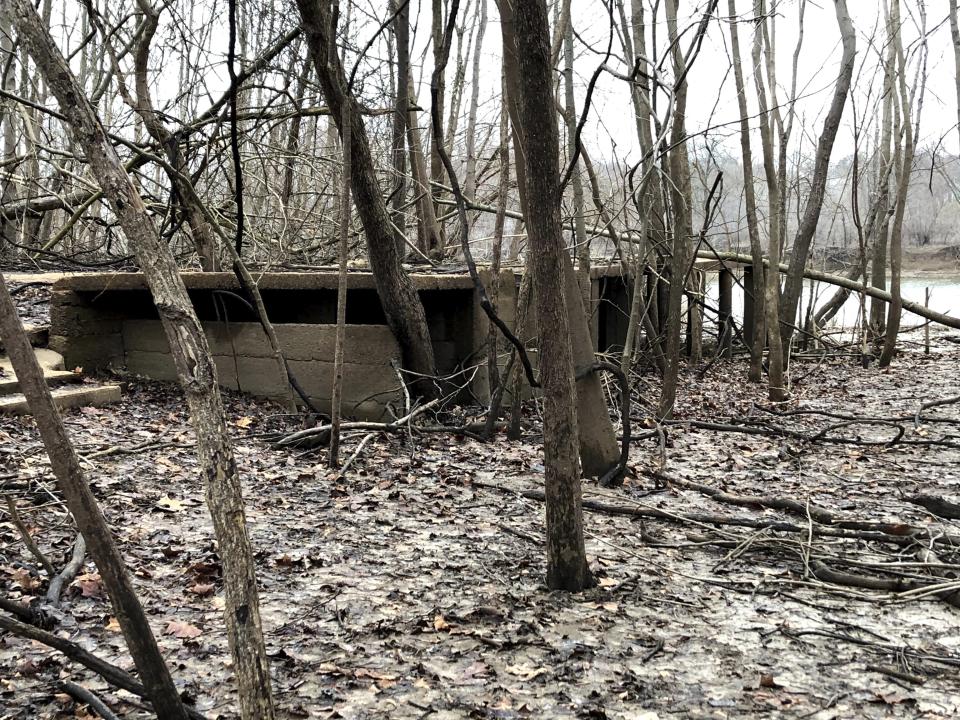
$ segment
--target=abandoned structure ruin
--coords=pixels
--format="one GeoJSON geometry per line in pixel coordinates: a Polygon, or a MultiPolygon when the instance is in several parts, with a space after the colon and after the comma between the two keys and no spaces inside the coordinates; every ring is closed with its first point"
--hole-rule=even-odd
{"type": "MultiPolygon", "coordinates": [[[[49,347],[63,355],[67,368],[81,367],[86,371],[114,368],[160,380],[176,380],[176,374],[158,314],[142,274],[83,274],[64,277],[53,285],[49,347]]],[[[329,410],[333,376],[337,275],[336,271],[265,273],[257,277],[260,292],[290,368],[316,408],[329,410]]],[[[276,400],[284,396],[287,382],[279,373],[265,335],[233,274],[192,272],[181,274],[208,338],[222,387],[276,400]]],[[[344,415],[379,420],[388,402],[403,402],[399,380],[391,360],[399,358],[399,349],[386,323],[371,272],[351,271],[348,276],[343,404],[344,415]]],[[[470,276],[464,272],[415,274],[411,276],[425,309],[440,375],[463,387],[464,401],[488,399],[487,373],[473,370],[485,361],[488,325],[470,276]]],[[[629,290],[617,267],[594,267],[591,272],[591,328],[596,350],[602,352],[623,347],[629,316],[629,290]]],[[[504,269],[499,278],[498,314],[514,328],[520,275],[513,269],[504,269]]],[[[493,274],[483,269],[480,274],[488,288],[493,274]]],[[[534,327],[523,340],[535,338],[534,327]]]]}

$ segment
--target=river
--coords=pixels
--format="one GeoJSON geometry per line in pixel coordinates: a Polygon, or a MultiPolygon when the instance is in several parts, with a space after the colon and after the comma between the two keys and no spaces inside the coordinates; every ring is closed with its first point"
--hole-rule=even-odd
{"type": "MultiPolygon", "coordinates": [[[[901,294],[904,299],[924,304],[926,287],[930,289],[929,306],[936,311],[960,317],[960,275],[904,276],[901,285],[901,294]]],[[[851,293],[841,310],[828,325],[832,327],[854,327],[858,322],[860,295],[851,293]]],[[[709,273],[706,304],[712,308],[716,308],[718,301],[718,281],[716,273],[709,273]]],[[[825,283],[819,283],[816,287],[816,308],[826,302],[832,295],[836,287],[825,283]]],[[[738,286],[734,286],[733,311],[739,323],[743,321],[743,290],[738,286]]],[[[911,313],[904,311],[901,326],[908,327],[921,323],[922,319],[911,313]]],[[[809,284],[805,283],[800,313],[804,313],[809,299],[809,284]]],[[[707,309],[707,324],[713,319],[715,313],[707,309]]],[[[872,299],[868,298],[868,311],[872,299]]]]}

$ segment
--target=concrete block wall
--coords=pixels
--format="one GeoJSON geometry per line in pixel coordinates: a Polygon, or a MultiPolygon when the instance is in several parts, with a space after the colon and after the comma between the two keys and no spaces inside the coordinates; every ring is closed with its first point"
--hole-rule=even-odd
{"type": "MultiPolygon", "coordinates": [[[[51,313],[50,347],[63,354],[68,368],[80,366],[87,370],[124,366],[145,376],[172,381],[176,378],[166,339],[141,274],[88,274],[67,277],[54,286],[51,313]]],[[[287,360],[305,391],[320,408],[328,408],[332,385],[335,326],[327,323],[336,315],[330,304],[338,280],[334,272],[264,274],[259,280],[287,360]]],[[[470,278],[464,273],[412,275],[425,307],[439,373],[458,385],[468,382],[467,372],[478,366],[462,400],[472,397],[483,403],[490,399],[486,366],[489,323],[470,278]]],[[[384,324],[350,324],[347,331],[345,382],[346,413],[359,417],[379,417],[386,402],[400,398],[398,378],[388,361],[401,355],[389,329],[384,324]]],[[[261,396],[284,397],[286,380],[281,377],[258,322],[223,322],[211,319],[203,321],[222,386],[261,396]]],[[[591,331],[609,344],[624,331],[621,323],[606,317],[607,311],[623,303],[619,293],[610,292],[616,285],[610,268],[593,268],[591,331]]],[[[352,313],[356,323],[383,323],[371,274],[353,271],[349,277],[348,319],[352,313]]],[[[210,293],[220,290],[238,291],[237,280],[231,273],[182,273],[202,318],[221,317],[213,313],[210,293]]],[[[498,313],[510,328],[515,328],[520,275],[513,269],[503,269],[499,276],[498,313]]],[[[529,312],[525,342],[537,335],[535,312],[529,312]]],[[[510,349],[500,335],[499,366],[504,370],[510,349]]],[[[494,274],[483,268],[480,277],[490,289],[494,274]]],[[[536,363],[535,343],[527,342],[532,360],[536,363]]]]}
{"type": "MultiPolygon", "coordinates": [[[[386,402],[403,402],[398,379],[389,361],[400,356],[400,350],[389,329],[383,325],[347,325],[345,339],[343,393],[343,411],[345,415],[368,419],[382,417],[386,402]]],[[[203,326],[217,367],[218,381],[221,386],[267,398],[283,399],[286,392],[286,378],[281,376],[262,328],[256,323],[226,323],[204,322],[203,326]]],[[[300,324],[277,324],[275,330],[291,370],[312,402],[321,410],[329,411],[332,391],[336,326],[332,325],[300,324]]],[[[176,381],[176,375],[166,338],[159,320],[132,319],[122,322],[122,341],[128,370],[156,379],[176,381]]]]}
{"type": "Polygon", "coordinates": [[[124,363],[124,349],[122,339],[122,328],[123,316],[118,310],[95,306],[88,295],[54,285],[50,304],[51,322],[48,347],[64,356],[65,365],[69,370],[81,366],[86,372],[110,367],[122,367],[124,363]]]}

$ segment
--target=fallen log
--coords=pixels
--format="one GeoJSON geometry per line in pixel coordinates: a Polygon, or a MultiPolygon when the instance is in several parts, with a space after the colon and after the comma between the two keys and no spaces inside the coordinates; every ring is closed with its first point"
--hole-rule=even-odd
{"type": "Polygon", "coordinates": [[[931,513],[941,518],[956,520],[960,520],[960,503],[951,502],[942,497],[938,496],[923,494],[918,494],[906,499],[910,502],[922,506],[931,513]]]}

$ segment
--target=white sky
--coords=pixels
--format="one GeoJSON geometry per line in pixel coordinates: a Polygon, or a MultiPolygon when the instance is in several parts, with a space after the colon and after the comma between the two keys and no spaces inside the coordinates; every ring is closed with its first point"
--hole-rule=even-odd
{"type": "MultiPolygon", "coordinates": [[[[810,153],[819,133],[823,114],[830,101],[839,68],[840,36],[832,0],[806,0],[804,35],[798,70],[798,123],[793,142],[803,142],[803,150],[810,153]]],[[[702,50],[689,75],[687,131],[692,135],[726,122],[728,126],[710,133],[714,141],[729,136],[724,145],[733,153],[739,153],[736,122],[739,115],[729,59],[729,27],[727,21],[727,0],[721,0],[718,11],[725,22],[712,21],[702,50]]],[[[932,146],[944,138],[942,148],[952,154],[958,153],[955,75],[952,45],[945,2],[927,2],[928,78],[918,146],[932,146]]],[[[627,160],[636,155],[636,134],[627,89],[623,82],[603,73],[595,91],[593,113],[582,137],[595,155],[627,160]]],[[[877,65],[877,50],[884,45],[881,0],[847,0],[857,34],[857,67],[854,79],[858,116],[864,114],[869,83],[874,82],[873,98],[877,96],[880,81],[877,65]]],[[[776,28],[777,61],[781,101],[786,97],[797,36],[799,0],[772,0],[777,15],[776,28]]],[[[488,0],[490,22],[484,43],[484,85],[483,92],[489,121],[499,100],[500,35],[495,0],[488,0]]],[[[572,0],[574,26],[582,38],[602,53],[606,48],[609,24],[602,0],[572,0]]],[[[588,80],[602,58],[577,41],[578,104],[582,102],[588,80]]],[[[909,50],[915,48],[919,35],[919,0],[901,0],[904,42],[909,50]]],[[[751,111],[756,112],[749,55],[753,36],[753,24],[740,22],[739,33],[751,111]]],[[[852,108],[848,101],[834,156],[840,157],[852,153],[852,108]]],[[[695,26],[706,3],[702,0],[680,0],[681,27],[695,26]]],[[[751,17],[752,0],[736,0],[740,18],[751,17]]],[[[666,48],[666,28],[661,13],[658,29],[660,57],[666,48]]],[[[424,26],[418,34],[418,42],[426,41],[428,13],[420,12],[424,26]]],[[[613,53],[621,55],[619,38],[614,38],[613,53]]],[[[912,54],[910,82],[919,55],[912,54]]],[[[624,0],[629,17],[629,0],[624,0]]]]}

